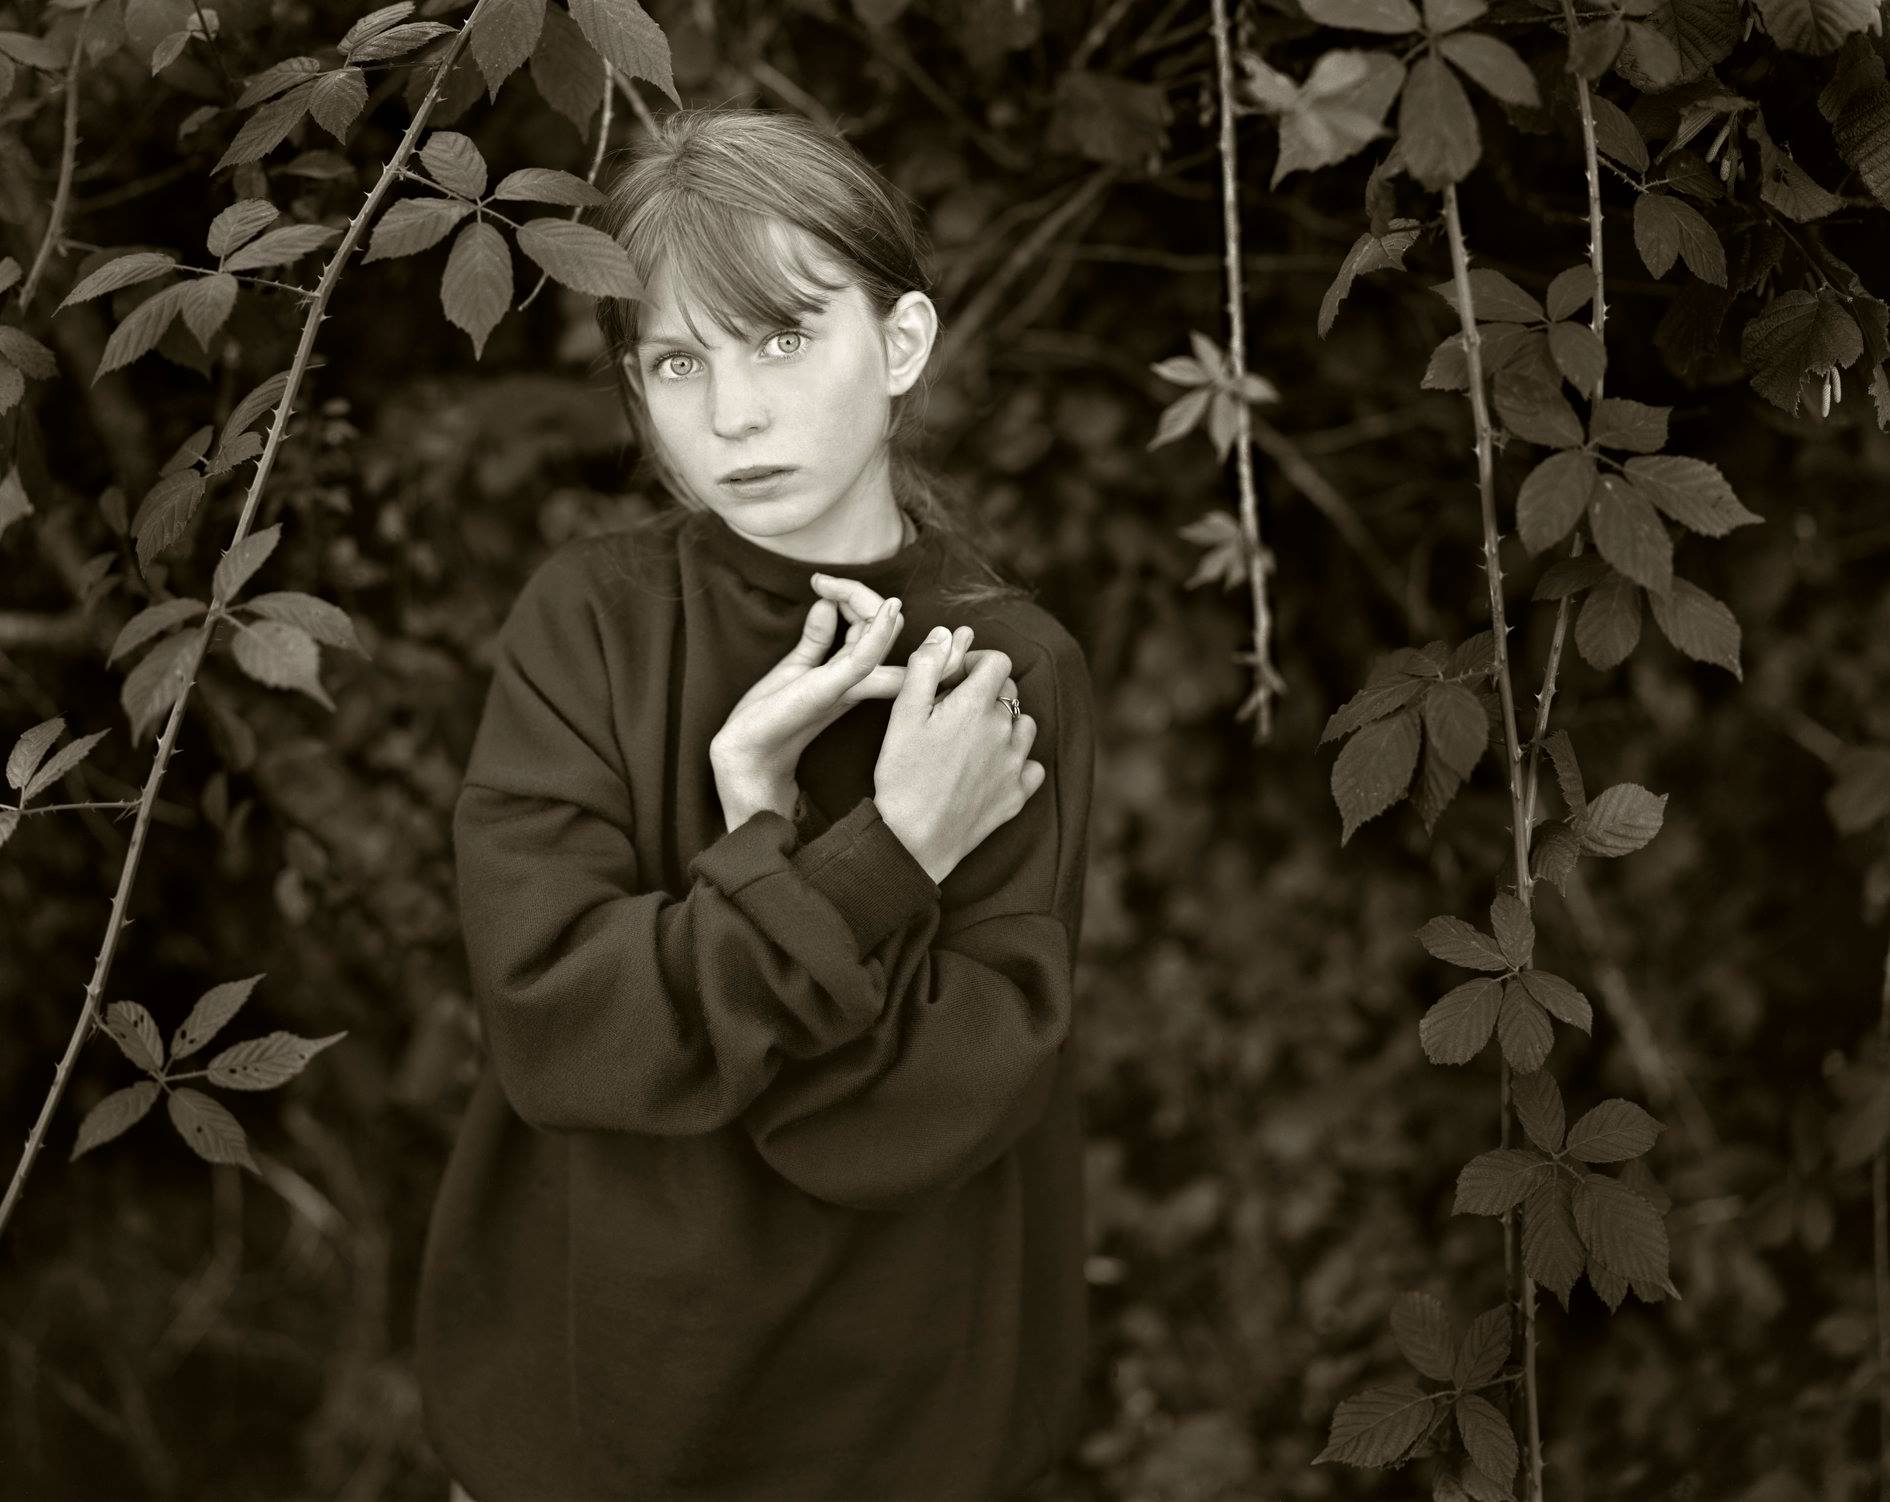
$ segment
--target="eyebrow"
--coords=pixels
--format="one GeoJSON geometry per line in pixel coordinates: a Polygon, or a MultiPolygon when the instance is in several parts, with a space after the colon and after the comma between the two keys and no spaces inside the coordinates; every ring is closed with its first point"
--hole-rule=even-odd
{"type": "Polygon", "coordinates": [[[653,332],[640,337],[637,342],[637,348],[641,349],[656,344],[691,344],[695,341],[686,335],[666,332],[653,332]]]}

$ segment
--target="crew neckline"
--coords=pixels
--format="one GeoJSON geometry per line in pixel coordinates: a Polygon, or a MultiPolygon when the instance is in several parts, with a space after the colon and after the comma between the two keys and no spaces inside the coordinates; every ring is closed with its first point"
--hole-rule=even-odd
{"type": "Polygon", "coordinates": [[[914,518],[915,536],[891,554],[870,561],[802,560],[779,554],[734,529],[717,513],[704,509],[690,518],[694,534],[707,554],[748,583],[775,594],[812,603],[818,596],[809,577],[815,572],[856,579],[883,594],[904,592],[915,581],[921,567],[935,556],[936,532],[914,518]]]}

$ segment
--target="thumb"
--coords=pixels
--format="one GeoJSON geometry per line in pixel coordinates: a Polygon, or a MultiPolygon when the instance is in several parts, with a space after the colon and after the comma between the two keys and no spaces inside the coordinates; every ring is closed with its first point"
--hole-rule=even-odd
{"type": "Polygon", "coordinates": [[[945,626],[935,627],[909,657],[903,681],[890,709],[889,720],[922,721],[929,717],[935,701],[937,685],[950,651],[951,633],[945,626]]]}
{"type": "Polygon", "coordinates": [[[807,613],[801,636],[783,660],[808,667],[818,666],[826,656],[834,637],[838,616],[838,607],[831,601],[824,598],[816,601],[807,613]]]}

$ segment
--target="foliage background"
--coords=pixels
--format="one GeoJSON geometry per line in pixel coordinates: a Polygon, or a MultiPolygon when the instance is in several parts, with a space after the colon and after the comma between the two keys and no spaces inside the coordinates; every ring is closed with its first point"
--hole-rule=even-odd
{"type": "MultiPolygon", "coordinates": [[[[1178,532],[1227,495],[1205,438],[1145,452],[1166,388],[1148,366],[1226,328],[1206,6],[1141,0],[654,4],[686,102],[754,102],[829,115],[925,209],[937,244],[946,339],[929,413],[938,457],[1003,555],[1087,648],[1102,729],[1080,994],[1090,1145],[1093,1336],[1087,1431],[1059,1481],[1058,1502],[1410,1496],[1420,1477],[1311,1466],[1338,1400],[1398,1365],[1385,1315],[1400,1290],[1435,1290],[1461,1322],[1502,1297],[1495,1226],[1448,1213],[1455,1167],[1496,1137],[1495,1058],[1452,1072],[1424,1062],[1415,1021],[1450,979],[1411,938],[1433,912],[1480,913],[1507,855],[1507,809],[1489,758],[1431,838],[1402,806],[1341,847],[1318,730],[1380,651],[1487,625],[1467,404],[1417,381],[1456,315],[1425,287],[1450,273],[1442,239],[1426,234],[1397,271],[1360,278],[1327,340],[1314,332],[1317,304],[1363,222],[1359,174],[1296,175],[1271,192],[1272,125],[1241,121],[1250,364],[1283,392],[1270,418],[1391,559],[1395,590],[1270,463],[1260,466],[1288,693],[1267,747],[1236,725],[1245,595],[1189,586],[1199,551],[1178,532]]],[[[552,287],[499,324],[479,360],[439,311],[442,250],[348,270],[258,523],[285,522],[274,582],[342,604],[372,657],[323,656],[334,714],[209,661],[181,737],[109,995],[140,998],[168,1031],[208,984],[264,971],[251,1016],[303,1034],[349,1033],[288,1089],[238,1102],[264,1178],[206,1166],[152,1124],[68,1165],[78,1116],[130,1077],[115,1049],[90,1046],[0,1254],[0,1454],[23,1497],[439,1498],[446,1482],[422,1435],[411,1367],[411,1298],[425,1218],[478,1058],[452,893],[448,817],[485,688],[485,648],[514,591],[548,548],[647,511],[586,300],[552,287]]],[[[1680,657],[1652,630],[1624,669],[1600,674],[1566,653],[1556,720],[1573,731],[1594,785],[1630,778],[1672,796],[1660,839],[1563,898],[1539,887],[1544,958],[1601,1002],[1594,1044],[1550,1058],[1570,1100],[1629,1094],[1669,1125],[1650,1163],[1670,1194],[1676,1300],[1607,1313],[1586,1287],[1541,1319],[1550,1495],[1789,1502],[1866,1496],[1877,1444],[1868,1178],[1833,1163],[1834,1079],[1874,1022],[1885,935],[1880,833],[1840,841],[1824,812],[1830,741],[1890,740],[1890,446],[1854,390],[1829,415],[1787,417],[1752,393],[1732,348],[1684,384],[1651,337],[1678,284],[1645,276],[1609,183],[1610,394],[1674,403],[1677,446],[1716,463],[1765,522],[1681,558],[1743,624],[1745,681],[1680,657]]],[[[100,497],[142,494],[182,438],[288,360],[295,305],[247,291],[211,358],[175,328],[155,357],[88,384],[121,307],[89,302],[48,317],[94,246],[192,247],[239,188],[211,166],[234,122],[176,137],[191,109],[232,97],[201,42],[152,80],[135,36],[87,67],[70,253],[28,321],[61,364],[5,422],[34,514],[0,535],[0,610],[83,617],[67,639],[0,652],[0,742],[50,715],[115,732],[86,762],[86,796],[135,797],[151,747],[131,748],[105,648],[139,600],[89,583],[86,560],[107,551],[137,574],[100,497]]],[[[90,973],[129,827],[96,815],[28,821],[0,858],[1,1138],[25,1139],[90,973]]],[[[1510,124],[1482,98],[1486,163],[1462,190],[1473,253],[1536,293],[1587,244],[1579,145],[1566,107],[1510,124]]],[[[301,216],[343,224],[409,119],[397,89],[372,103],[342,154],[310,124],[264,163],[267,196],[301,216]]],[[[59,111],[19,84],[0,115],[0,233],[23,265],[43,235],[59,149],[59,111]]],[[[520,74],[456,119],[495,166],[587,167],[593,144],[520,74]]],[[[364,6],[225,0],[218,46],[235,78],[336,39],[364,6]]],[[[1524,603],[1541,562],[1506,544],[1520,685],[1538,682],[1552,608],[1524,603]]],[[[206,584],[240,493],[224,491],[169,560],[172,589],[206,584]]],[[[1881,220],[1845,211],[1827,233],[1883,296],[1881,220]]],[[[1783,128],[1806,161],[1819,123],[1803,103],[1783,128]]],[[[39,29],[32,5],[0,8],[0,29],[39,29]]],[[[1792,77],[1742,79],[1791,102],[1792,77]]],[[[1291,28],[1288,0],[1246,18],[1291,28]]],[[[1407,182],[1401,212],[1436,214],[1407,182]]]]}

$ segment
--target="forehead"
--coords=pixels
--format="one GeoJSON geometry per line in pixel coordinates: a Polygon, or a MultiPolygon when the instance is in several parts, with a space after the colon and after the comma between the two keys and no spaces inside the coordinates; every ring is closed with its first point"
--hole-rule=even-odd
{"type": "Polygon", "coordinates": [[[646,281],[639,320],[639,344],[676,336],[709,344],[714,327],[744,336],[755,331],[742,326],[756,317],[786,316],[794,305],[811,303],[830,318],[860,318],[867,312],[866,298],[849,274],[813,236],[782,219],[761,220],[756,240],[719,247],[712,266],[665,253],[646,281]],[[769,305],[764,313],[756,304],[769,305]]]}

